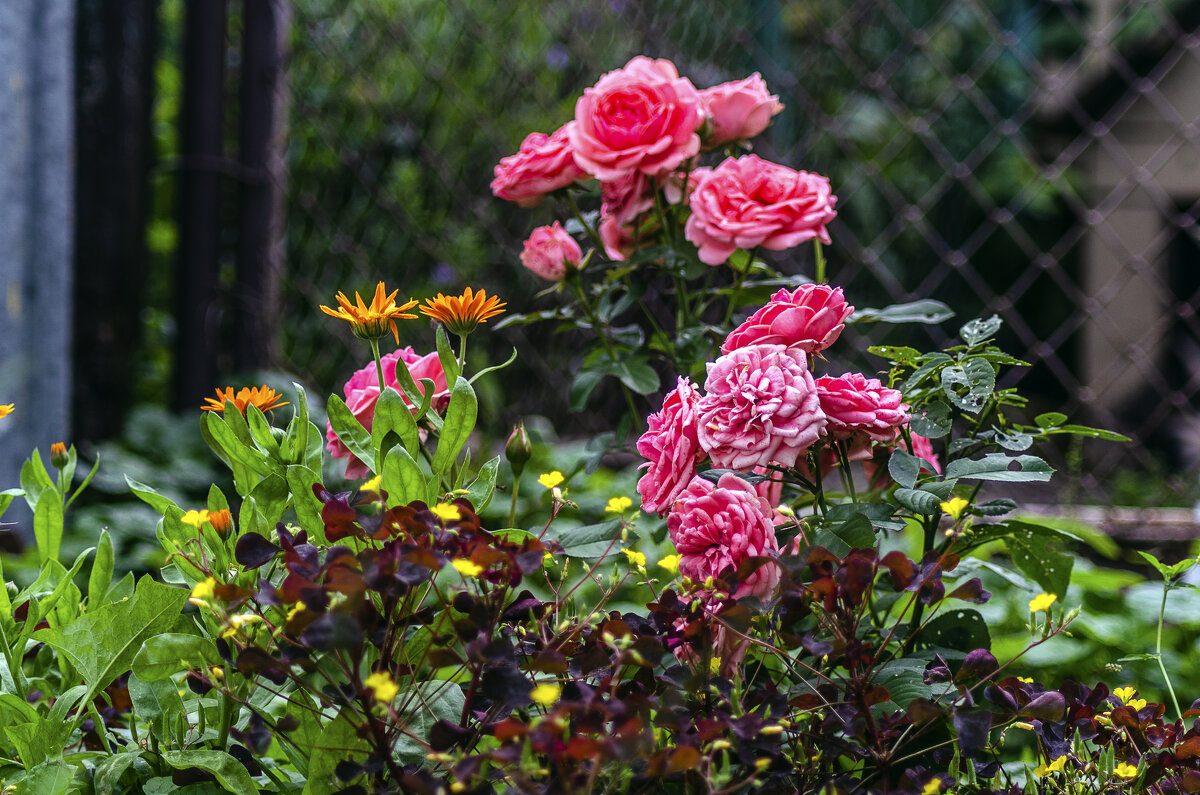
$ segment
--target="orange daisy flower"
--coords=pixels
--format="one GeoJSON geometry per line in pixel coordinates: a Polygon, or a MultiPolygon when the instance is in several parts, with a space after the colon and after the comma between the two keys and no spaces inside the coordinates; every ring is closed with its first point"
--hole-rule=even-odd
{"type": "Polygon", "coordinates": [[[15,404],[0,404],[0,418],[6,417],[14,411],[15,404]]]}
{"type": "Polygon", "coordinates": [[[260,387],[243,387],[235,393],[234,387],[227,387],[224,391],[219,388],[215,388],[216,398],[205,398],[206,405],[202,406],[203,410],[224,413],[226,402],[233,402],[237,409],[244,415],[248,405],[253,405],[263,412],[282,406],[288,405],[288,401],[281,401],[282,395],[264,384],[260,387]]]}
{"type": "Polygon", "coordinates": [[[390,294],[385,294],[385,284],[381,281],[377,285],[371,304],[366,304],[359,293],[355,291],[355,302],[351,302],[343,292],[339,291],[335,297],[340,307],[336,310],[321,304],[320,309],[326,314],[349,322],[355,335],[362,339],[375,342],[383,337],[390,327],[398,345],[399,339],[395,319],[415,319],[417,315],[404,312],[418,304],[414,299],[397,306],[395,299],[399,291],[394,289],[390,294]]]}
{"type": "Polygon", "coordinates": [[[449,332],[462,336],[466,336],[475,330],[479,324],[493,317],[503,313],[506,303],[501,303],[497,296],[487,297],[485,290],[480,290],[476,293],[468,286],[462,296],[446,296],[439,293],[435,299],[426,299],[426,305],[419,307],[422,313],[443,323],[449,332]]]}

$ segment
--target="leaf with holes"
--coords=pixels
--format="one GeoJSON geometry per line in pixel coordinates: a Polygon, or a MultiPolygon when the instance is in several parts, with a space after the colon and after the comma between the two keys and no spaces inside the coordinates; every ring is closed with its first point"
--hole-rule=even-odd
{"type": "Polygon", "coordinates": [[[1010,456],[1000,453],[990,453],[979,459],[956,459],[947,465],[945,475],[946,479],[955,478],[1010,482],[1042,482],[1049,481],[1054,471],[1044,460],[1035,456],[1010,456]],[[1017,468],[1011,469],[1014,464],[1017,468]]]}
{"type": "Polygon", "coordinates": [[[947,611],[934,618],[919,631],[918,643],[927,648],[941,648],[967,652],[977,649],[990,649],[990,634],[985,620],[977,610],[964,608],[947,611]]]}
{"type": "Polygon", "coordinates": [[[961,409],[973,413],[979,413],[995,389],[995,372],[991,364],[981,358],[968,358],[960,364],[946,367],[941,371],[941,382],[943,391],[952,403],[961,409]]]}
{"type": "Polygon", "coordinates": [[[913,432],[929,439],[941,438],[950,433],[953,423],[950,407],[943,401],[939,399],[931,402],[913,413],[910,427],[913,432]]]}
{"type": "Polygon", "coordinates": [[[968,322],[960,330],[960,336],[968,347],[973,347],[994,336],[1002,326],[1002,319],[997,315],[993,314],[990,318],[978,318],[968,322]]]}

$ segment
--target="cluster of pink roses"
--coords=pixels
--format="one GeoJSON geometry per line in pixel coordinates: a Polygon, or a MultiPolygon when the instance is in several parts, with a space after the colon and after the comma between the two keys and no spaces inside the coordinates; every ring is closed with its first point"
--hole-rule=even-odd
{"type": "MultiPolygon", "coordinates": [[[[807,357],[828,348],[838,338],[853,307],[846,303],[841,289],[822,284],[806,284],[793,291],[781,290],[728,336],[722,347],[723,355],[709,365],[703,392],[682,376],[664,401],[662,410],[648,417],[647,430],[636,443],[646,471],[637,485],[644,510],[667,516],[669,534],[680,554],[681,572],[701,582],[752,556],[770,556],[778,552],[771,500],[779,500],[778,480],[770,480],[756,488],[732,473],[723,474],[715,483],[697,474],[699,465],[708,460],[715,468],[772,473],[767,467],[794,468],[808,474],[807,453],[817,444],[821,465],[837,466],[833,445],[843,442],[851,460],[870,458],[875,447],[894,445],[910,418],[901,393],[859,373],[812,378],[807,357]]],[[[759,569],[748,581],[740,584],[734,596],[768,596],[778,583],[778,568],[772,564],[759,569]]],[[[926,446],[916,452],[932,459],[927,440],[919,440],[926,446]]]]}
{"type": "MultiPolygon", "coordinates": [[[[700,260],[712,266],[724,263],[735,250],[761,247],[779,251],[813,239],[830,242],[825,226],[835,217],[836,199],[826,178],[765,161],[753,155],[727,159],[714,168],[700,167],[697,154],[759,135],[784,107],[758,74],[698,91],[668,60],[637,56],[620,69],[605,74],[577,100],[574,119],[550,135],[530,133],[516,154],[503,158],[495,168],[491,189],[497,197],[531,208],[549,193],[590,177],[600,180],[601,203],[598,233],[610,258],[623,261],[637,246],[652,242],[659,223],[652,213],[657,193],[669,204],[686,204],[691,213],[685,225],[685,237],[698,247],[700,260]]],[[[521,261],[538,276],[557,281],[582,261],[582,251],[558,223],[536,230],[525,245],[521,261]]]]}

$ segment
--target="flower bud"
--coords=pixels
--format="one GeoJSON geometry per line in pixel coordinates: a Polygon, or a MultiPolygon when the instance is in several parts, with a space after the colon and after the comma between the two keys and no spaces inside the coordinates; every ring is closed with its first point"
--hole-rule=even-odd
{"type": "Polygon", "coordinates": [[[51,450],[51,462],[54,467],[61,470],[67,465],[69,458],[67,448],[65,444],[61,442],[52,443],[51,450]]]}
{"type": "Polygon", "coordinates": [[[523,471],[532,454],[532,448],[531,441],[521,421],[514,429],[508,438],[504,450],[505,456],[511,466],[514,476],[519,477],[523,471]]]}

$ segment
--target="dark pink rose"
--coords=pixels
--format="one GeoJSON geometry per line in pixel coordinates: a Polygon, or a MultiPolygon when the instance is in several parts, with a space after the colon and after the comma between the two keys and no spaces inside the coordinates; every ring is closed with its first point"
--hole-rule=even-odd
{"type": "MultiPolygon", "coordinates": [[[[407,367],[418,387],[424,395],[422,379],[431,379],[434,384],[433,402],[439,401],[449,396],[445,374],[436,352],[421,356],[415,353],[411,346],[383,355],[381,359],[386,386],[401,393],[402,398],[415,414],[416,409],[399,388],[395,368],[402,363],[407,367]]],[[[367,430],[371,429],[376,404],[380,394],[376,364],[372,361],[355,372],[344,386],[345,403],[353,415],[367,430]]],[[[327,449],[334,458],[348,458],[345,474],[346,479],[359,479],[367,477],[370,473],[369,466],[353,455],[337,436],[331,425],[327,425],[327,449]]]]}
{"type": "MultiPolygon", "coordinates": [[[[715,485],[703,477],[694,477],[676,501],[667,519],[668,532],[680,555],[680,572],[702,584],[709,576],[718,577],[729,568],[736,570],[741,562],[752,557],[773,557],[778,551],[771,505],[757,494],[752,486],[734,474],[726,472],[715,485]]],[[[769,598],[778,586],[780,572],[777,564],[769,563],[760,568],[736,589],[733,598],[755,595],[763,599],[769,598]]]]}
{"type": "Polygon", "coordinates": [[[603,181],[614,181],[634,170],[652,176],[672,170],[699,151],[700,141],[697,131],[705,117],[699,94],[689,80],[680,77],[671,61],[637,56],[624,67],[606,74],[577,101],[575,123],[570,132],[570,140],[577,166],[603,181]]]}
{"type": "Polygon", "coordinates": [[[756,72],[743,80],[728,82],[700,91],[701,98],[711,119],[711,131],[704,141],[705,148],[713,148],[736,140],[753,138],[767,128],[772,117],[784,109],[777,96],[770,94],[760,73],[756,72]]]}
{"type": "Polygon", "coordinates": [[[574,123],[569,123],[549,136],[538,132],[531,133],[523,141],[517,154],[503,158],[494,168],[494,178],[490,186],[493,194],[499,198],[514,202],[523,207],[531,207],[539,203],[547,193],[567,186],[587,176],[576,164],[570,147],[569,129],[574,123]]]}
{"type": "Polygon", "coordinates": [[[848,373],[839,377],[823,376],[816,381],[821,407],[828,419],[827,433],[835,440],[851,439],[857,434],[863,434],[873,442],[890,443],[895,440],[901,426],[908,424],[910,417],[902,395],[899,391],[883,386],[878,379],[868,378],[858,373],[848,373]]]}
{"type": "Polygon", "coordinates": [[[560,281],[565,277],[567,270],[578,266],[583,256],[580,246],[556,220],[552,225],[540,227],[534,230],[525,242],[520,258],[523,265],[531,271],[542,278],[553,281],[560,281]]]}
{"type": "Polygon", "coordinates": [[[685,226],[685,237],[699,248],[699,259],[709,265],[723,264],[735,250],[759,247],[774,250],[784,250],[816,238],[827,244],[831,241],[825,226],[837,215],[834,209],[836,201],[826,177],[792,169],[763,160],[753,154],[735,159],[729,158],[713,170],[696,188],[689,201],[692,213],[685,226]]]}
{"type": "Polygon", "coordinates": [[[655,179],[634,170],[615,180],[601,182],[601,211],[603,216],[614,219],[621,225],[633,224],[638,216],[653,210],[655,203],[654,197],[655,179]]]}
{"type": "Polygon", "coordinates": [[[637,441],[637,451],[649,461],[642,466],[647,470],[636,485],[641,498],[644,511],[665,515],[676,498],[687,486],[695,474],[698,460],[703,455],[697,444],[695,406],[701,395],[688,378],[679,376],[676,389],[666,395],[661,410],[647,418],[647,430],[637,441]]]}
{"type": "Polygon", "coordinates": [[[697,437],[701,448],[707,452],[716,466],[746,471],[773,462],[786,467],[794,466],[801,453],[817,440],[824,429],[826,420],[803,352],[780,345],[754,345],[738,349],[709,364],[704,396],[697,405],[698,423],[697,437]]]}
{"type": "Polygon", "coordinates": [[[757,310],[728,336],[722,346],[722,351],[726,353],[737,348],[755,344],[780,344],[810,353],[816,353],[830,347],[841,334],[846,319],[855,309],[844,300],[841,288],[833,288],[826,284],[805,284],[790,292],[784,289],[777,292],[766,305],[757,310]]]}

